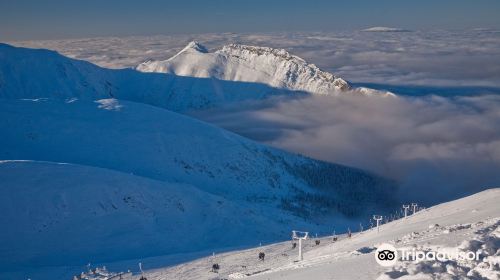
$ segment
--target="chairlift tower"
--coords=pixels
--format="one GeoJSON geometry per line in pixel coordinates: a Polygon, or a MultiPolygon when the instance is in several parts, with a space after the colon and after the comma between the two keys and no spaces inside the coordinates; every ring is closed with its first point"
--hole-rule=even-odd
{"type": "Polygon", "coordinates": [[[308,238],[308,232],[297,231],[293,230],[292,233],[292,238],[299,241],[299,252],[298,261],[302,261],[303,260],[302,249],[302,240],[307,240],[308,238]]]}
{"type": "Polygon", "coordinates": [[[148,279],[144,276],[144,272],[142,268],[142,263],[140,262],[138,263],[141,274],[141,276],[140,280],[144,280],[148,279]]]}
{"type": "Polygon", "coordinates": [[[403,204],[403,206],[402,206],[404,210],[404,217],[407,218],[408,211],[410,207],[410,205],[406,204],[407,205],[403,204]]]}
{"type": "Polygon", "coordinates": [[[412,203],[411,205],[413,209],[413,214],[415,214],[417,209],[418,204],[416,203],[412,203]]]}
{"type": "Polygon", "coordinates": [[[380,221],[382,221],[383,217],[384,216],[378,215],[373,215],[373,218],[376,222],[377,232],[379,232],[379,229],[380,221]]]}

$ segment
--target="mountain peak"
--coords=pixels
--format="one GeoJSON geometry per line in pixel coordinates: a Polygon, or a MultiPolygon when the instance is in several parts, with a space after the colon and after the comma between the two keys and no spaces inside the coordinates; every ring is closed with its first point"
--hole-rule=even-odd
{"type": "Polygon", "coordinates": [[[187,51],[193,50],[199,52],[204,53],[208,53],[208,49],[204,46],[198,42],[196,41],[190,41],[186,46],[180,53],[187,51]]]}
{"type": "Polygon", "coordinates": [[[237,44],[231,44],[223,46],[219,52],[225,53],[244,52],[252,54],[261,55],[269,55],[279,57],[288,60],[294,59],[302,62],[306,62],[299,57],[292,55],[287,51],[283,49],[278,49],[267,47],[254,46],[237,44]]]}
{"type": "Polygon", "coordinates": [[[176,75],[200,78],[210,78],[227,81],[251,83],[265,85],[273,88],[324,95],[337,95],[343,92],[351,91],[365,95],[381,95],[376,91],[361,90],[355,91],[347,81],[310,63],[299,57],[291,54],[284,49],[237,44],[228,44],[213,52],[208,52],[206,48],[195,41],[188,43],[185,49],[170,59],[162,61],[153,61],[142,63],[135,68],[143,72],[171,73],[176,75]]]}
{"type": "Polygon", "coordinates": [[[380,26],[374,26],[376,27],[367,28],[360,31],[365,32],[410,32],[410,30],[399,28],[388,27],[380,26]]]}
{"type": "Polygon", "coordinates": [[[301,90],[313,93],[322,94],[328,94],[351,89],[350,85],[344,80],[328,72],[323,71],[313,64],[308,63],[303,59],[290,53],[283,49],[235,44],[224,45],[217,53],[242,60],[247,64],[253,64],[252,68],[256,69],[260,69],[265,73],[272,73],[272,80],[267,83],[278,87],[282,87],[294,90],[301,90]]]}

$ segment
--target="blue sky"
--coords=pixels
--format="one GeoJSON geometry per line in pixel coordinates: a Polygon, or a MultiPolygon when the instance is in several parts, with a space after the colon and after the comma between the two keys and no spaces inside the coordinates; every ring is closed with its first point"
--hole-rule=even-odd
{"type": "Polygon", "coordinates": [[[480,27],[500,28],[500,0],[421,0],[417,1],[387,0],[331,1],[324,0],[310,1],[286,0],[268,1],[260,0],[181,0],[151,0],[147,1],[121,0],[87,0],[83,1],[65,0],[0,0],[0,40],[48,39],[99,36],[113,36],[192,33],[225,32],[305,31],[351,30],[373,26],[390,26],[411,29],[428,29],[437,28],[456,29],[480,27]]]}

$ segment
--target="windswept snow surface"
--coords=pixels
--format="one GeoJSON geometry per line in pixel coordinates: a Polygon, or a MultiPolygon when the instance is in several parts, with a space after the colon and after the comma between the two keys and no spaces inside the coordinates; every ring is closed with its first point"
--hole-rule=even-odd
{"type": "Polygon", "coordinates": [[[0,99],[0,162],[1,224],[9,226],[0,233],[0,278],[50,279],[42,270],[52,274],[77,273],[70,267],[80,267],[87,262],[99,263],[219,249],[287,239],[292,226],[312,228],[325,234],[329,229],[325,221],[336,221],[344,226],[356,224],[368,209],[386,211],[395,205],[396,189],[394,183],[358,169],[313,160],[267,147],[203,122],[153,106],[114,99],[88,101],[71,98],[65,101],[39,98],[22,100],[0,99]]]}
{"type": "Polygon", "coordinates": [[[292,248],[290,241],[252,249],[225,253],[172,267],[146,271],[146,277],[153,280],[178,279],[279,279],[295,280],[312,279],[318,280],[335,279],[344,280],[361,279],[499,279],[500,275],[500,197],[500,188],[492,189],[458,200],[442,204],[420,211],[413,215],[381,226],[379,232],[373,229],[355,233],[349,239],[345,235],[339,236],[339,241],[333,243],[331,237],[319,238],[321,245],[315,245],[315,237],[306,241],[304,247],[304,261],[296,262],[298,250],[292,248]],[[374,253],[377,247],[383,243],[393,244],[397,249],[406,248],[427,251],[431,250],[466,251],[480,252],[479,261],[443,262],[426,261],[418,263],[400,261],[394,267],[383,267],[376,263],[374,253]],[[218,274],[210,272],[212,263],[217,263],[221,266],[218,274]],[[266,256],[265,261],[258,260],[258,252],[265,252],[266,256]]]}

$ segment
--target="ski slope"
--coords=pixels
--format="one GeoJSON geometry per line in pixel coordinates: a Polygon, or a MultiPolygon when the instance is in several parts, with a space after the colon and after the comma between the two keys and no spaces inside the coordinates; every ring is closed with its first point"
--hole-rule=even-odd
{"type": "Polygon", "coordinates": [[[500,189],[496,188],[454,201],[428,208],[413,215],[381,226],[379,233],[374,229],[356,233],[350,238],[339,236],[339,241],[333,243],[331,237],[320,238],[321,244],[316,247],[314,238],[306,242],[304,260],[296,263],[298,249],[292,249],[291,242],[279,243],[247,250],[230,252],[207,257],[194,261],[171,267],[146,271],[146,277],[153,280],[176,279],[288,279],[292,280],[313,279],[482,279],[500,279],[500,267],[500,189]],[[389,243],[399,248],[436,249],[481,250],[480,261],[442,263],[436,262],[423,262],[416,264],[409,262],[400,263],[393,267],[386,268],[377,264],[374,257],[374,250],[380,243],[389,243]],[[215,262],[220,265],[219,273],[210,272],[211,265],[215,262]],[[266,252],[266,258],[264,262],[258,260],[258,252],[266,252]]]}

